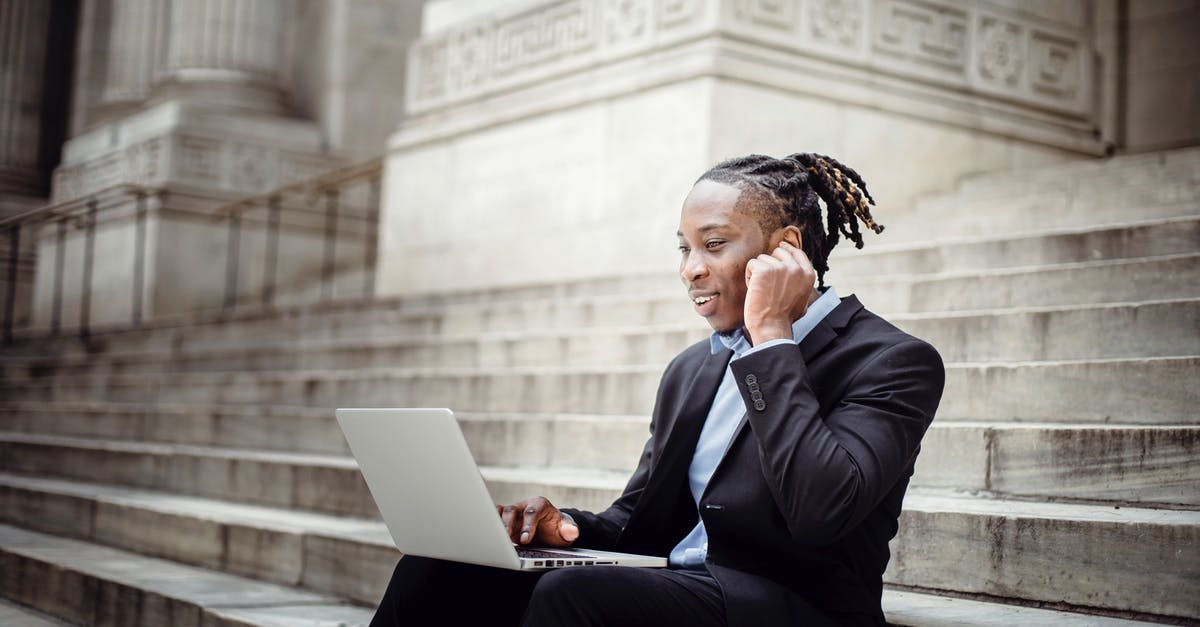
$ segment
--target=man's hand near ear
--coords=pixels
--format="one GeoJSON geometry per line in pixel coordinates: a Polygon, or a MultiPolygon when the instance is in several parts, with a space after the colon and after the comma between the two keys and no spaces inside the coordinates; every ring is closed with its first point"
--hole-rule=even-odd
{"type": "Polygon", "coordinates": [[[746,266],[747,292],[744,307],[744,324],[752,344],[756,345],[775,339],[792,339],[792,322],[802,317],[808,307],[819,296],[815,288],[816,272],[809,258],[801,249],[785,238],[770,254],[761,254],[749,261],[746,266]]]}

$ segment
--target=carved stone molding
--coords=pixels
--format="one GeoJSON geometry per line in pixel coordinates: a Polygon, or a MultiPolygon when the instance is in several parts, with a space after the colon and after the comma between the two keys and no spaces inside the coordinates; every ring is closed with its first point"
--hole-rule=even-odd
{"type": "Polygon", "coordinates": [[[409,56],[409,77],[408,104],[410,111],[419,112],[531,83],[550,76],[574,71],[682,40],[714,9],[712,0],[558,0],[528,7],[518,12],[469,21],[443,32],[423,38],[414,45],[409,56]]]}
{"type": "Polygon", "coordinates": [[[417,41],[410,56],[409,110],[418,114],[609,63],[632,55],[670,47],[697,36],[719,38],[727,35],[852,69],[975,95],[1079,119],[1089,116],[1091,88],[1088,30],[987,3],[946,0],[551,0],[522,6],[517,10],[467,21],[417,41]]]}
{"type": "Polygon", "coordinates": [[[54,174],[53,202],[63,202],[81,198],[119,184],[130,184],[151,187],[168,187],[173,184],[182,184],[192,188],[209,190],[214,194],[250,195],[267,191],[283,185],[309,179],[327,171],[335,165],[331,160],[302,152],[234,138],[184,134],[158,137],[98,156],[80,164],[60,167],[54,174]]]}

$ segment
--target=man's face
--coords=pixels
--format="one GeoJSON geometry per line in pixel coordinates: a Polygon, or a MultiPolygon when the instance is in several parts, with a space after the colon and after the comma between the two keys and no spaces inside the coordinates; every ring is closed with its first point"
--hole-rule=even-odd
{"type": "Polygon", "coordinates": [[[748,261],[767,249],[768,240],[755,217],[735,208],[741,191],[731,186],[703,179],[695,185],[683,204],[678,234],[680,251],[680,274],[696,312],[707,320],[713,329],[723,334],[743,327],[746,291],[745,268],[748,261]]]}

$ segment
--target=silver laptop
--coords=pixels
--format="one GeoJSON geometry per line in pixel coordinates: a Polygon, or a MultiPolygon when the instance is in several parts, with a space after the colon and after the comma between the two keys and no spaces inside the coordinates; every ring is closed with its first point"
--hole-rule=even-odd
{"type": "Polygon", "coordinates": [[[511,542],[452,412],[448,409],[336,409],[336,417],[397,548],[407,554],[516,570],[540,570],[562,567],[609,565],[644,567],[666,567],[667,558],[580,549],[517,547],[511,542]]]}

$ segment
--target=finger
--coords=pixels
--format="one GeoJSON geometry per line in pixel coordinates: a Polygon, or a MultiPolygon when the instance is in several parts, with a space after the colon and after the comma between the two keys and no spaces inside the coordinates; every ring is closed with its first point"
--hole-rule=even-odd
{"type": "Polygon", "coordinates": [[[578,539],[580,531],[576,523],[560,513],[558,535],[565,541],[569,543],[573,542],[578,539]]]}
{"type": "Polygon", "coordinates": [[[521,531],[519,539],[519,544],[528,544],[536,537],[535,535],[538,530],[545,515],[543,504],[531,502],[522,510],[522,522],[521,531]]]}
{"type": "Polygon", "coordinates": [[[501,511],[501,518],[505,526],[506,532],[515,543],[518,539],[517,528],[518,521],[516,519],[518,508],[512,505],[508,505],[503,507],[501,511]]]}
{"type": "Polygon", "coordinates": [[[799,248],[786,241],[782,241],[779,249],[788,253],[791,258],[793,259],[803,267],[808,268],[812,267],[811,261],[801,248],[799,248]]]}

